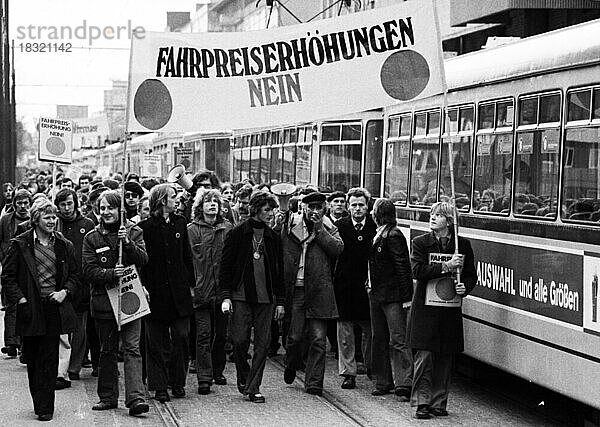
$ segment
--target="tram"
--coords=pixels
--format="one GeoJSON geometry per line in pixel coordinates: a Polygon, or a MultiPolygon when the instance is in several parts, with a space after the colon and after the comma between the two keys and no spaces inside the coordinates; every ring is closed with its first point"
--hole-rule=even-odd
{"type": "Polygon", "coordinates": [[[385,108],[383,172],[380,194],[395,201],[399,223],[408,240],[428,230],[428,209],[434,202],[447,199],[450,194],[450,160],[454,168],[456,205],[460,210],[460,233],[472,241],[478,275],[477,287],[464,301],[465,352],[469,356],[580,401],[596,409],[600,408],[600,320],[598,276],[600,271],[600,19],[447,60],[445,66],[448,88],[447,105],[441,95],[385,108]]]}

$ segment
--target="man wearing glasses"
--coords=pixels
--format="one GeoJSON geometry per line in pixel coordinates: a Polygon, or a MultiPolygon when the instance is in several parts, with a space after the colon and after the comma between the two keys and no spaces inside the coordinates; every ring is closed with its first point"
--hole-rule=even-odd
{"type": "Polygon", "coordinates": [[[138,182],[134,181],[128,181],[124,184],[125,194],[124,192],[125,202],[125,207],[126,211],[127,219],[131,219],[138,214],[137,210],[139,201],[144,195],[144,190],[138,182]]]}

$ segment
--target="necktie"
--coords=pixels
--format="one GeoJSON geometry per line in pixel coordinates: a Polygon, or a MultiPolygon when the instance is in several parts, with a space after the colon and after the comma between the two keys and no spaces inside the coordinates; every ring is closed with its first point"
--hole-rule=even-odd
{"type": "Polygon", "coordinates": [[[359,232],[360,232],[363,226],[363,224],[361,223],[357,223],[355,226],[356,231],[359,232]]]}
{"type": "Polygon", "coordinates": [[[447,247],[448,247],[448,243],[449,239],[446,237],[441,237],[440,240],[441,245],[442,249],[442,251],[446,251],[447,247]]]}

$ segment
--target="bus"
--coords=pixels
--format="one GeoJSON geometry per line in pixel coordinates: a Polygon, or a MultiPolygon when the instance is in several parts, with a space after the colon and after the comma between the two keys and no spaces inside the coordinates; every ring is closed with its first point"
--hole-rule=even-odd
{"type": "Polygon", "coordinates": [[[600,408],[600,317],[598,276],[600,271],[600,19],[447,60],[445,66],[448,91],[446,99],[441,95],[385,107],[383,173],[379,195],[393,199],[397,207],[398,222],[409,241],[417,235],[428,231],[429,206],[450,197],[450,161],[453,167],[455,180],[455,204],[459,212],[460,234],[470,239],[475,255],[479,283],[463,303],[465,353],[469,356],[582,402],[596,409],[600,408]]]}

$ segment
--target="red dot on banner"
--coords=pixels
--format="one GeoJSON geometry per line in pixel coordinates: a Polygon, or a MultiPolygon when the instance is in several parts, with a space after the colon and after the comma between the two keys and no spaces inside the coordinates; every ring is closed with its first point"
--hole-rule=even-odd
{"type": "Polygon", "coordinates": [[[50,154],[57,156],[63,155],[65,153],[66,147],[65,143],[64,142],[61,138],[55,137],[50,137],[46,142],[46,148],[50,154]]]}
{"type": "Polygon", "coordinates": [[[442,300],[447,301],[451,300],[455,297],[456,293],[453,279],[448,278],[444,278],[440,280],[436,285],[435,290],[437,294],[442,300]]]}
{"type": "Polygon", "coordinates": [[[181,163],[186,169],[189,169],[191,167],[191,163],[189,159],[183,159],[181,163]]]}
{"type": "Polygon", "coordinates": [[[403,50],[391,54],[385,61],[382,66],[380,74],[380,78],[382,86],[387,94],[393,98],[399,100],[404,101],[412,99],[419,95],[426,87],[430,78],[430,70],[427,61],[422,55],[415,51],[411,50],[403,50]]]}
{"type": "Polygon", "coordinates": [[[143,126],[151,130],[156,130],[165,126],[169,121],[172,115],[173,109],[172,99],[169,90],[161,81],[154,79],[146,79],[138,88],[135,94],[134,101],[134,115],[137,121],[143,126]]]}
{"type": "Polygon", "coordinates": [[[137,312],[140,307],[140,300],[136,293],[130,291],[122,294],[121,299],[121,312],[127,315],[131,315],[137,312]]]}
{"type": "Polygon", "coordinates": [[[151,174],[156,175],[158,173],[158,169],[157,166],[153,165],[150,165],[148,168],[148,170],[151,174]]]}

